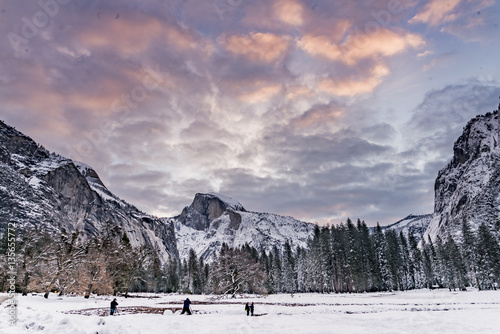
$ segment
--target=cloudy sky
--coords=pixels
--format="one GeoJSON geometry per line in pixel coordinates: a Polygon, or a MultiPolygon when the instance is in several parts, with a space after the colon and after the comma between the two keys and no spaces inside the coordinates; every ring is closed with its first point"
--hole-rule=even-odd
{"type": "Polygon", "coordinates": [[[470,118],[497,109],[500,92],[500,5],[493,0],[378,0],[368,1],[346,0],[108,0],[0,0],[0,118],[51,150],[94,167],[111,191],[144,211],[159,216],[176,216],[198,192],[219,192],[240,201],[248,210],[277,213],[323,224],[361,218],[369,225],[393,223],[411,213],[420,214],[433,212],[434,182],[439,170],[452,158],[453,144],[470,118]]]}

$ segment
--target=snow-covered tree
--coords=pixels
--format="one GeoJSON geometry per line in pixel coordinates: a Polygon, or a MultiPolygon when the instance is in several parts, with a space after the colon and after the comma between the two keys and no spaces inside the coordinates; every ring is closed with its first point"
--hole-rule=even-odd
{"type": "Polygon", "coordinates": [[[494,236],[489,229],[487,225],[483,223],[479,227],[477,234],[476,255],[477,274],[479,283],[478,289],[496,289],[497,285],[500,280],[500,248],[498,243],[494,236]]]}
{"type": "Polygon", "coordinates": [[[223,244],[220,253],[216,258],[214,262],[210,267],[209,282],[211,292],[223,295],[229,295],[234,297],[238,294],[247,292],[254,293],[265,293],[266,291],[264,284],[266,277],[262,264],[251,257],[250,254],[242,250],[229,248],[226,244],[223,244]]]}
{"type": "Polygon", "coordinates": [[[288,293],[292,293],[297,291],[297,278],[295,258],[291,248],[290,244],[287,239],[284,246],[282,264],[283,270],[282,268],[283,278],[283,286],[282,291],[288,293]]]}

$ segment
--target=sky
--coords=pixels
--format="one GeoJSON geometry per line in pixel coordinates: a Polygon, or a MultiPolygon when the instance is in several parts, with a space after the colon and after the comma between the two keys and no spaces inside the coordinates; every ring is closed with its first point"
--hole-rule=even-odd
{"type": "Polygon", "coordinates": [[[453,156],[453,144],[470,118],[497,109],[500,93],[500,5],[494,0],[367,1],[285,0],[132,0],[112,1],[88,0],[0,0],[0,119],[33,138],[49,150],[92,166],[110,191],[146,212],[161,217],[175,216],[190,204],[196,193],[218,192],[239,201],[247,210],[276,213],[319,224],[337,224],[349,218],[363,220],[370,226],[392,224],[408,215],[433,213],[435,177],[453,156]]]}

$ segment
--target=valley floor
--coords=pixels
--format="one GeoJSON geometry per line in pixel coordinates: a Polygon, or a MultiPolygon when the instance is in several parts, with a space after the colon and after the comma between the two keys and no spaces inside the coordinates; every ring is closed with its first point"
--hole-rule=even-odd
{"type": "Polygon", "coordinates": [[[500,291],[483,291],[451,292],[447,290],[418,290],[404,292],[352,294],[308,294],[257,296],[247,296],[235,299],[219,299],[214,296],[149,294],[137,295],[142,298],[130,298],[118,297],[118,313],[114,316],[109,316],[110,297],[94,296],[90,298],[50,295],[47,300],[41,295],[17,296],[17,325],[8,326],[8,301],[0,305],[0,333],[69,333],[73,334],[86,333],[112,334],[186,333],[386,333],[500,333],[500,291]],[[187,297],[192,301],[193,316],[179,315],[183,300],[187,297]],[[245,302],[255,302],[255,317],[247,317],[244,308],[245,302]]]}

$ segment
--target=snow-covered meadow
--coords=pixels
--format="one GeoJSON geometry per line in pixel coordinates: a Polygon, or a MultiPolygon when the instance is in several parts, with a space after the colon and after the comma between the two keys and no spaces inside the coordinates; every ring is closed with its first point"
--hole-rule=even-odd
{"type": "Polygon", "coordinates": [[[114,316],[108,316],[111,297],[94,296],[90,298],[50,295],[47,300],[41,295],[17,296],[17,326],[7,325],[9,314],[8,301],[0,305],[0,333],[10,334],[25,333],[97,333],[101,334],[138,333],[316,333],[500,333],[500,291],[481,291],[451,292],[447,290],[418,290],[404,292],[352,294],[315,294],[271,295],[266,297],[250,296],[234,299],[219,299],[213,296],[155,295],[143,295],[139,298],[118,297],[118,313],[114,316]],[[183,300],[188,296],[192,302],[193,316],[179,315],[183,300]],[[247,317],[244,308],[245,302],[255,302],[255,317],[247,317]]]}

